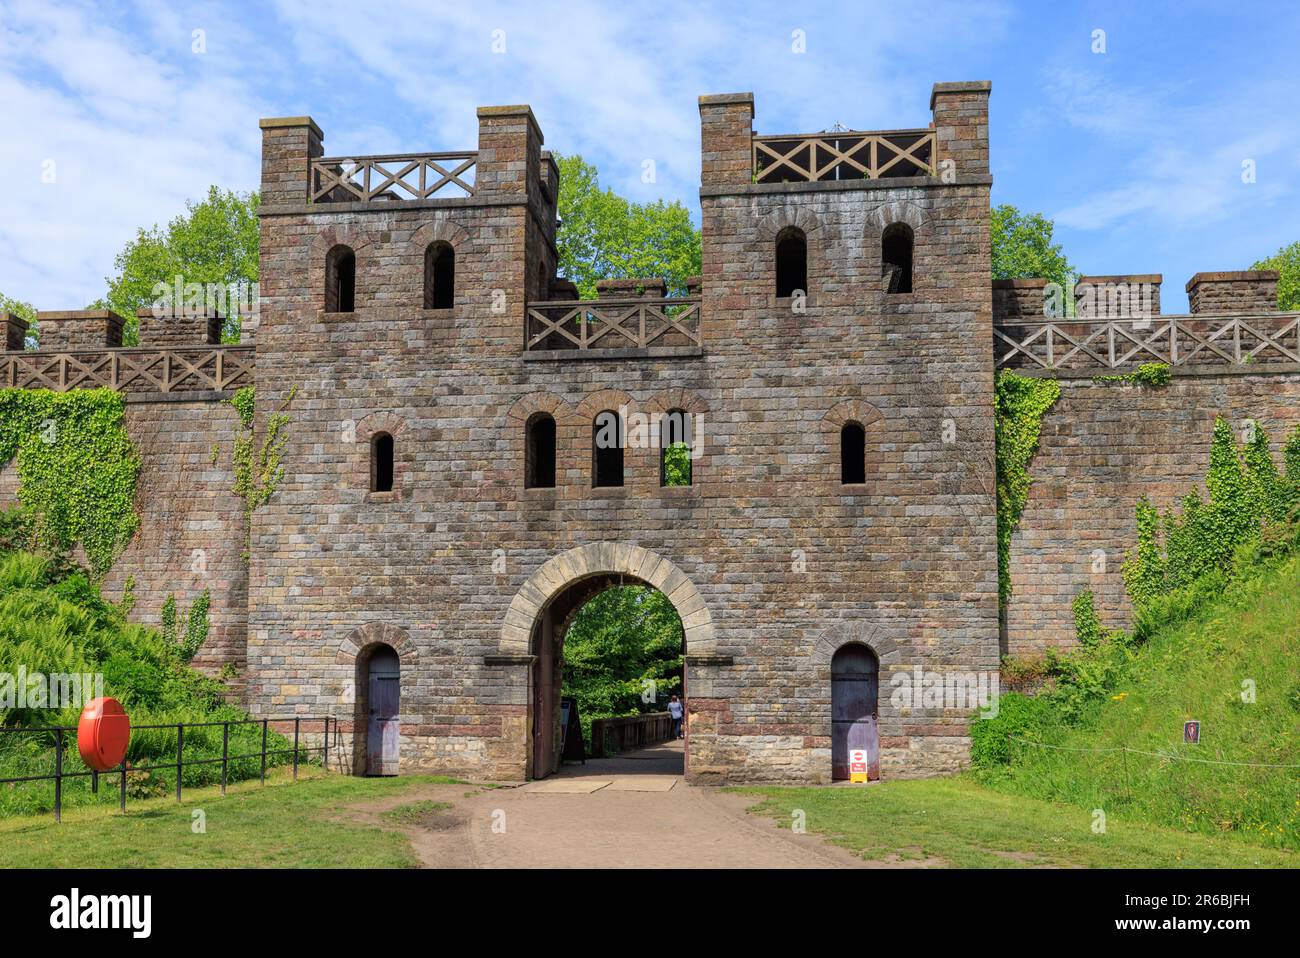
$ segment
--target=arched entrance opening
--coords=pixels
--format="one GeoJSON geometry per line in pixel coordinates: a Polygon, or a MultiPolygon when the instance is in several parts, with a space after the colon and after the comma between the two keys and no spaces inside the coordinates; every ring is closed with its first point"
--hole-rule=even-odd
{"type": "Polygon", "coordinates": [[[608,573],[589,576],[567,584],[543,607],[534,624],[531,641],[533,659],[530,686],[528,778],[543,778],[558,771],[566,755],[575,755],[562,702],[577,702],[587,752],[607,755],[618,745],[610,740],[633,727],[623,744],[638,737],[648,745],[668,744],[657,752],[655,771],[684,775],[688,720],[682,723],[679,740],[667,714],[680,708],[685,717],[685,633],[679,613],[666,595],[643,580],[623,574],[608,573]],[[618,728],[601,734],[599,746],[591,740],[592,721],[619,718],[618,728]]]}
{"type": "Polygon", "coordinates": [[[357,765],[366,775],[389,776],[398,775],[400,754],[400,664],[397,650],[385,643],[374,643],[362,649],[357,658],[357,717],[354,726],[359,733],[364,728],[364,735],[355,735],[359,752],[357,765]]]}
{"type": "Polygon", "coordinates": [[[838,648],[831,661],[832,704],[832,780],[847,780],[850,776],[850,756],[853,751],[861,750],[866,753],[868,780],[879,780],[878,695],[879,662],[876,654],[866,645],[851,643],[838,648]]]}

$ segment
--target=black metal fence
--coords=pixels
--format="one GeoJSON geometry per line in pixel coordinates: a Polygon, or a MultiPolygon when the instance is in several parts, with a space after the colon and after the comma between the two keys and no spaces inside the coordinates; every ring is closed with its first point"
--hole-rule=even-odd
{"type": "Polygon", "coordinates": [[[225,796],[231,762],[260,758],[260,782],[265,785],[268,758],[292,753],[292,772],[294,780],[298,779],[300,756],[320,753],[322,768],[328,772],[331,727],[338,733],[338,719],[327,717],[270,718],[227,721],[142,725],[133,725],[130,731],[176,730],[176,760],[172,762],[131,767],[124,759],[118,768],[109,772],[64,770],[64,751],[70,740],[76,742],[77,726],[55,726],[0,728],[0,734],[53,733],[55,737],[55,773],[0,778],[0,785],[44,781],[54,781],[54,817],[61,822],[64,780],[90,777],[92,793],[98,794],[101,777],[118,776],[119,808],[125,814],[128,776],[134,774],[148,774],[160,769],[176,769],[175,797],[179,803],[182,799],[183,768],[221,763],[220,792],[225,796]],[[184,758],[184,729],[222,727],[222,753],[220,757],[184,758]],[[261,747],[259,751],[233,755],[229,753],[231,727],[261,725],[261,747]],[[286,733],[291,724],[293,731],[293,748],[268,749],[268,736],[271,726],[286,733]],[[309,727],[318,722],[321,727],[321,745],[303,746],[301,740],[305,725],[309,727]]]}

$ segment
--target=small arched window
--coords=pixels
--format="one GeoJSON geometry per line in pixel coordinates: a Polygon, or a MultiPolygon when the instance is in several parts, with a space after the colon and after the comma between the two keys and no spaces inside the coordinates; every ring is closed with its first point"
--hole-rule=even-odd
{"type": "Polygon", "coordinates": [[[394,484],[394,440],[391,434],[381,431],[373,436],[371,442],[371,492],[392,492],[394,484]]]}
{"type": "Polygon", "coordinates": [[[620,487],[624,485],[624,425],[618,412],[607,410],[597,414],[593,423],[593,487],[620,487]]]}
{"type": "Polygon", "coordinates": [[[356,263],[354,251],[349,247],[341,244],[332,248],[327,255],[326,272],[325,312],[354,312],[356,263]]]}
{"type": "Polygon", "coordinates": [[[448,309],[454,305],[455,266],[455,250],[445,241],[436,241],[426,248],[424,270],[424,309],[448,309]]]}
{"type": "Polygon", "coordinates": [[[842,427],[840,435],[841,481],[845,485],[865,483],[865,432],[863,426],[856,422],[848,422],[842,427]]]}
{"type": "Polygon", "coordinates": [[[553,417],[545,413],[539,413],[530,418],[526,426],[525,473],[525,488],[554,488],[556,471],[556,424],[553,417]]]}
{"type": "Polygon", "coordinates": [[[804,233],[796,227],[787,227],[778,234],[775,250],[775,263],[776,293],[777,297],[791,297],[797,289],[807,293],[807,247],[804,233]]]}
{"type": "Polygon", "coordinates": [[[893,223],[884,230],[881,243],[882,273],[887,293],[911,293],[913,289],[913,255],[914,237],[911,227],[903,223],[893,223]]]}
{"type": "Polygon", "coordinates": [[[675,409],[663,414],[659,421],[659,440],[661,467],[661,486],[690,486],[692,482],[692,443],[690,414],[680,409],[675,409]]]}

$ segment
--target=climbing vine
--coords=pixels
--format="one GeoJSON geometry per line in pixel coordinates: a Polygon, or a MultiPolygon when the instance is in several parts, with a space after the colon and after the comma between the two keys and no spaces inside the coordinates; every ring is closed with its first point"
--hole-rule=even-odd
{"type": "Polygon", "coordinates": [[[1241,449],[1230,425],[1221,417],[1214,424],[1209,465],[1204,484],[1209,496],[1204,500],[1198,490],[1191,491],[1181,501],[1181,514],[1171,508],[1160,514],[1146,499],[1137,503],[1137,544],[1124,560],[1121,571],[1130,598],[1139,610],[1155,599],[1189,585],[1209,573],[1227,568],[1239,547],[1256,540],[1272,526],[1284,523],[1300,503],[1300,426],[1292,432],[1284,448],[1285,473],[1279,471],[1271,456],[1268,435],[1259,424],[1248,422],[1241,449]]]}
{"type": "Polygon", "coordinates": [[[1094,382],[1115,382],[1157,388],[1161,388],[1168,384],[1172,377],[1172,369],[1168,364],[1160,362],[1150,362],[1141,364],[1134,372],[1120,375],[1104,375],[1092,377],[1094,382]]]}
{"type": "Polygon", "coordinates": [[[1005,603],[1011,592],[1009,568],[1010,541],[1024,508],[1031,482],[1027,467],[1038,447],[1042,418],[1061,396],[1059,383],[1051,379],[1024,377],[1003,369],[997,376],[995,386],[995,420],[998,556],[1000,600],[1005,603]]]}
{"type": "Polygon", "coordinates": [[[0,466],[16,458],[19,482],[18,498],[30,523],[31,546],[64,553],[80,542],[96,576],[105,574],[140,526],[134,503],[140,461],[124,426],[124,402],[121,394],[105,389],[88,389],[57,393],[46,390],[0,389],[0,466]]]}
{"type": "MultiPolygon", "coordinates": [[[[288,441],[287,426],[291,420],[286,410],[296,394],[297,386],[293,387],[275,412],[267,419],[265,434],[260,446],[255,439],[255,395],[254,386],[240,388],[227,402],[237,411],[240,431],[235,439],[232,460],[234,476],[234,491],[244,502],[245,548],[241,554],[246,565],[249,561],[251,545],[251,522],[254,512],[269,500],[284,479],[285,470],[282,461],[283,450],[288,441]]],[[[215,465],[219,456],[219,446],[213,445],[212,460],[215,465]]]]}

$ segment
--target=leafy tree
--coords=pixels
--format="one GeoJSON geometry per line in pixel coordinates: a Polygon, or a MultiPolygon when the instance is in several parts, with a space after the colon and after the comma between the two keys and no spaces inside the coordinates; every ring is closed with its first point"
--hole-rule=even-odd
{"type": "Polygon", "coordinates": [[[258,194],[223,191],[213,185],[202,202],[187,201],[186,212],[173,218],[165,228],[139,229],[135,238],[126,244],[114,261],[117,276],[105,279],[109,286],[107,296],[93,304],[91,308],[109,308],[125,319],[124,340],[128,345],[138,343],[137,310],[154,305],[159,298],[156,288],[161,283],[170,291],[180,276],[182,284],[219,287],[225,291],[225,298],[214,305],[224,314],[223,341],[238,342],[240,329],[239,302],[250,302],[259,276],[258,194]]]}
{"type": "Polygon", "coordinates": [[[597,281],[603,279],[664,277],[671,291],[684,292],[686,278],[701,272],[700,232],[691,222],[688,210],[679,202],[634,203],[608,189],[600,188],[597,169],[577,155],[555,156],[560,170],[560,190],[558,209],[561,222],[557,235],[560,273],[576,284],[583,299],[595,299],[597,281]]]}
{"type": "Polygon", "coordinates": [[[683,626],[672,603],[661,592],[642,586],[621,586],[607,590],[586,603],[576,615],[564,638],[563,693],[576,698],[588,740],[591,719],[662,711],[671,694],[681,694],[683,626]]]}
{"type": "Polygon", "coordinates": [[[35,307],[28,303],[12,298],[0,293],[0,313],[11,313],[20,317],[27,321],[29,325],[25,346],[29,349],[35,349],[38,337],[38,333],[35,307]]]}
{"type": "Polygon", "coordinates": [[[1281,249],[1271,257],[1255,262],[1251,268],[1255,270],[1278,270],[1280,274],[1278,289],[1278,308],[1287,311],[1300,311],[1300,240],[1281,249]]]}
{"type": "Polygon", "coordinates": [[[990,228],[992,255],[992,275],[994,279],[1045,278],[1066,288],[1074,283],[1078,274],[1065,255],[1061,245],[1052,242],[1054,222],[1038,213],[1023,213],[1015,206],[1004,204],[993,208],[990,215],[990,228]]]}

